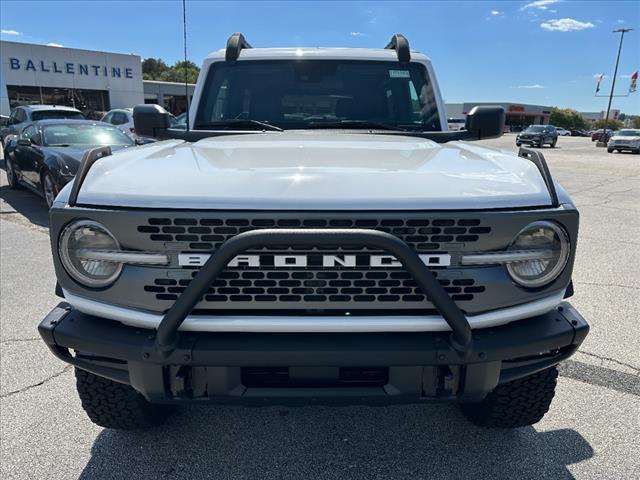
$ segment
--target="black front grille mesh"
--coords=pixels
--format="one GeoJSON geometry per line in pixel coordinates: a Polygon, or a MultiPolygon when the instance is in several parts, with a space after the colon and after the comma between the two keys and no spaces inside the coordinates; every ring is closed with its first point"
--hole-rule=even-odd
{"type": "Polygon", "coordinates": [[[376,219],[372,218],[350,219],[335,218],[331,219],[295,219],[291,218],[279,219],[190,218],[149,218],[147,223],[137,227],[138,232],[148,235],[149,239],[154,242],[186,242],[191,250],[211,251],[217,248],[225,241],[238,234],[249,230],[269,228],[367,228],[383,231],[399,237],[417,251],[430,251],[445,250],[448,243],[470,243],[477,242],[481,236],[492,232],[489,226],[482,226],[480,220],[471,218],[467,219],[376,219]]]}
{"type": "MultiPolygon", "coordinates": [[[[337,271],[317,270],[278,270],[268,271],[258,270],[224,271],[203,297],[204,303],[239,302],[283,302],[288,303],[329,302],[352,303],[359,304],[377,302],[389,303],[398,302],[422,303],[428,300],[408,273],[400,269],[393,271],[364,271],[342,270],[337,271]]],[[[465,302],[473,300],[475,294],[484,292],[485,287],[477,284],[475,280],[467,278],[446,279],[438,278],[439,282],[455,301],[465,302]]],[[[189,284],[191,279],[181,279],[157,278],[152,285],[144,286],[145,291],[155,293],[157,300],[176,300],[189,284]]],[[[438,271],[433,271],[434,276],[438,277],[438,271]]]]}

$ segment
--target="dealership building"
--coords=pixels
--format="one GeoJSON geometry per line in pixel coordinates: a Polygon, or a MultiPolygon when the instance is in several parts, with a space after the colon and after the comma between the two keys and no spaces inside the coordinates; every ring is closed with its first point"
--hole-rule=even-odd
{"type": "Polygon", "coordinates": [[[450,103],[446,104],[445,109],[449,118],[464,118],[474,106],[489,105],[498,105],[504,108],[506,116],[505,125],[518,129],[526,127],[530,125],[548,125],[552,107],[548,106],[536,105],[517,103],[491,102],[466,102],[464,103],[450,103]]]}
{"type": "MultiPolygon", "coordinates": [[[[84,112],[103,112],[116,108],[124,108],[143,103],[158,103],[177,115],[186,109],[185,84],[142,80],[142,61],[139,55],[112,53],[14,42],[0,41],[0,114],[7,115],[18,105],[33,104],[48,104],[72,106],[84,112]]],[[[194,85],[189,85],[189,96],[193,95],[194,85]]]]}

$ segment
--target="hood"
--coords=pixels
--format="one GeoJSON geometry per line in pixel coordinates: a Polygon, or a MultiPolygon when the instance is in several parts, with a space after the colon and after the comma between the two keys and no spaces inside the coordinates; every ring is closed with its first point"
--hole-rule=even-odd
{"type": "Polygon", "coordinates": [[[640,141],[640,136],[617,135],[616,135],[615,135],[611,137],[611,140],[618,141],[629,141],[631,142],[640,141]]]}
{"type": "Polygon", "coordinates": [[[440,145],[428,140],[404,136],[307,131],[234,135],[205,139],[195,143],[170,140],[124,150],[96,162],[85,179],[77,202],[91,205],[153,208],[330,210],[475,209],[549,206],[550,198],[542,177],[533,163],[508,152],[461,142],[452,142],[440,145]]]}
{"type": "MultiPolygon", "coordinates": [[[[68,147],[45,147],[49,153],[56,156],[62,169],[67,174],[75,175],[76,174],[81,161],[85,153],[95,146],[93,145],[73,145],[68,147]]],[[[127,147],[122,145],[117,145],[111,147],[113,153],[127,147]]]]}

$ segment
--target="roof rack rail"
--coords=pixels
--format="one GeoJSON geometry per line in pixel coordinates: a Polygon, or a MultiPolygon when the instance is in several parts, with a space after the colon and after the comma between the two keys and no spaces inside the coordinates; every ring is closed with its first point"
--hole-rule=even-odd
{"type": "Polygon", "coordinates": [[[237,32],[232,34],[229,38],[227,42],[225,57],[225,61],[236,61],[238,58],[242,49],[252,48],[241,33],[237,32]]]}
{"type": "Polygon", "coordinates": [[[551,206],[555,208],[559,207],[560,204],[554,182],[543,154],[537,151],[521,147],[518,152],[519,157],[529,160],[537,167],[545,183],[549,193],[551,201],[551,206]]]}
{"type": "Polygon", "coordinates": [[[393,35],[389,43],[385,46],[385,50],[386,49],[396,50],[398,60],[401,62],[409,62],[411,57],[410,53],[409,44],[408,40],[400,33],[393,35]]]}

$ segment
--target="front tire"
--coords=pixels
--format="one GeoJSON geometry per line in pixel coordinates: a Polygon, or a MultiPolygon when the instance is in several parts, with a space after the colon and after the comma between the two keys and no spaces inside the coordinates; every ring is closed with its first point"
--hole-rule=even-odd
{"type": "Polygon", "coordinates": [[[551,144],[550,143],[551,148],[555,148],[557,143],[557,138],[553,140],[551,144]]]}
{"type": "Polygon", "coordinates": [[[479,402],[460,405],[463,413],[473,424],[483,427],[504,428],[514,428],[532,425],[540,421],[549,409],[551,402],[554,397],[558,374],[557,367],[553,367],[532,375],[503,384],[497,386],[485,399],[479,402]]]}
{"type": "Polygon", "coordinates": [[[56,197],[59,192],[59,189],[51,173],[46,169],[42,174],[41,178],[42,192],[44,198],[48,208],[51,208],[56,197]]]}
{"type": "Polygon", "coordinates": [[[8,184],[10,188],[16,190],[20,188],[20,186],[15,170],[13,163],[9,158],[9,157],[5,155],[5,171],[7,179],[8,184]]]}
{"type": "Polygon", "coordinates": [[[172,408],[168,406],[151,404],[139,393],[130,386],[112,381],[77,368],[75,372],[76,380],[76,387],[82,403],[83,408],[92,422],[106,428],[125,430],[144,429],[159,425],[165,421],[171,413],[172,408]]]}

